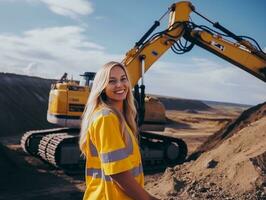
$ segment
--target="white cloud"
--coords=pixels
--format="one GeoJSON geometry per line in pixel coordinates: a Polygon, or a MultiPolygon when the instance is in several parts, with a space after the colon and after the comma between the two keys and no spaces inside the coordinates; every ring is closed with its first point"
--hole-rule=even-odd
{"type": "Polygon", "coordinates": [[[0,51],[2,52],[0,55],[0,71],[18,73],[39,76],[50,78],[58,78],[65,72],[71,75],[72,74],[76,80],[84,71],[95,71],[108,60],[122,60],[122,55],[114,55],[106,53],[104,47],[93,42],[88,41],[84,34],[85,30],[76,26],[67,26],[65,27],[56,27],[30,30],[25,32],[21,35],[0,35],[0,51]]]}
{"type": "Polygon", "coordinates": [[[38,29],[31,30],[24,33],[26,39],[27,38],[28,38],[33,42],[38,45],[39,44],[48,42],[49,45],[53,44],[54,48],[59,46],[60,48],[63,46],[69,46],[73,48],[84,49],[90,49],[101,50],[105,49],[101,46],[92,42],[90,42],[86,41],[86,38],[83,33],[86,31],[82,28],[77,26],[66,26],[64,27],[57,27],[38,29]]]}
{"type": "Polygon", "coordinates": [[[78,18],[78,16],[91,14],[94,10],[92,4],[89,0],[37,0],[26,0],[29,2],[41,2],[47,5],[50,10],[55,13],[59,15],[65,16],[73,18],[78,18]]]}

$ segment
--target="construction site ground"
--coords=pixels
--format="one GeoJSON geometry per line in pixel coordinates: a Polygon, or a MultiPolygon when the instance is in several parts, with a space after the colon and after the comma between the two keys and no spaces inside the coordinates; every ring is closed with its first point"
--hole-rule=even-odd
{"type": "MultiPolygon", "coordinates": [[[[173,99],[165,97],[161,99],[167,110],[167,122],[165,131],[159,134],[169,135],[184,139],[188,145],[189,155],[186,163],[172,167],[160,172],[145,174],[145,189],[159,198],[167,200],[184,199],[217,199],[261,200],[266,199],[266,103],[251,107],[242,105],[204,102],[196,100],[173,99]]],[[[52,81],[35,77],[29,77],[18,75],[0,73],[1,86],[0,93],[0,123],[1,127],[0,138],[0,200],[21,200],[50,199],[61,200],[65,199],[78,200],[82,199],[85,188],[84,173],[68,174],[23,152],[20,143],[21,137],[25,131],[30,130],[50,128],[55,127],[46,121],[46,115],[49,90],[52,81]]]]}
{"type": "MultiPolygon", "coordinates": [[[[85,188],[84,181],[84,177],[83,173],[69,175],[31,156],[26,154],[20,147],[20,135],[8,136],[0,137],[1,144],[0,171],[1,176],[0,183],[0,190],[1,194],[0,199],[40,199],[81,199],[85,188]]],[[[207,111],[187,110],[182,111],[174,110],[167,110],[167,125],[164,134],[182,138],[188,143],[189,155],[211,135],[222,128],[239,115],[243,108],[233,107],[220,108],[207,111]]],[[[166,172],[160,172],[158,173],[145,175],[145,188],[155,195],[162,198],[166,198],[170,195],[171,199],[179,196],[176,194],[171,194],[171,190],[173,186],[172,180],[169,179],[166,184],[160,186],[160,191],[156,186],[158,180],[165,179],[165,177],[171,177],[176,170],[181,173],[179,169],[183,167],[182,165],[167,169],[166,172]]],[[[177,181],[182,181],[177,179],[177,181]]]]}

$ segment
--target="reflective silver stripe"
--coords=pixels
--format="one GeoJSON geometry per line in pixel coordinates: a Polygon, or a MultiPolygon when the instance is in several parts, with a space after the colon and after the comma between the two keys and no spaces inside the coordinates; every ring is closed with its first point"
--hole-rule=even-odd
{"type": "Polygon", "coordinates": [[[104,116],[106,116],[110,114],[111,110],[107,109],[102,109],[101,112],[103,115],[104,116]]]}
{"type": "Polygon", "coordinates": [[[132,139],[126,127],[126,135],[125,133],[126,141],[126,147],[113,151],[106,153],[104,153],[100,154],[101,160],[103,163],[107,163],[116,161],[121,160],[126,158],[130,155],[133,154],[133,146],[132,139]]]}
{"type": "MultiPolygon", "coordinates": [[[[125,133],[126,141],[126,147],[109,152],[100,154],[101,161],[104,163],[107,163],[116,161],[124,159],[130,155],[133,154],[133,144],[132,139],[129,132],[128,131],[127,126],[125,129],[126,135],[125,133]]],[[[101,114],[104,116],[105,116],[109,115],[111,111],[108,109],[103,109],[98,112],[95,113],[92,118],[92,122],[96,120],[101,114]]],[[[91,156],[96,157],[98,156],[98,153],[96,148],[90,139],[89,143],[91,156]]]]}
{"type": "Polygon", "coordinates": [[[132,175],[135,177],[141,174],[142,172],[143,174],[143,168],[141,163],[140,165],[132,169],[131,170],[132,175]]]}
{"type": "MultiPolygon", "coordinates": [[[[91,123],[95,121],[101,114],[104,116],[105,116],[109,115],[111,111],[108,109],[103,109],[97,112],[92,116],[91,123]]],[[[89,146],[90,152],[92,157],[98,157],[98,153],[96,148],[94,144],[93,144],[91,140],[89,140],[89,146]]]]}
{"type": "Polygon", "coordinates": [[[86,176],[91,176],[93,178],[98,178],[102,179],[106,181],[112,181],[112,180],[111,176],[109,176],[105,175],[103,170],[99,169],[91,168],[87,168],[86,171],[86,176]]]}
{"type": "MultiPolygon", "coordinates": [[[[102,179],[106,181],[112,181],[112,177],[108,175],[105,175],[104,171],[101,169],[91,168],[87,168],[86,171],[86,176],[91,176],[93,178],[98,178],[102,179]]],[[[141,163],[139,166],[135,167],[128,171],[130,171],[130,173],[134,176],[132,177],[136,177],[143,173],[143,168],[141,163]]]]}
{"type": "Polygon", "coordinates": [[[99,111],[93,114],[92,118],[91,119],[91,123],[92,123],[102,114],[104,116],[108,116],[111,112],[111,110],[107,109],[103,108],[105,109],[102,109],[99,111]]]}
{"type": "Polygon", "coordinates": [[[90,139],[89,138],[89,142],[90,152],[92,157],[98,157],[98,153],[96,148],[90,139]]]}
{"type": "Polygon", "coordinates": [[[131,136],[127,128],[128,127],[125,128],[126,132],[126,140],[128,147],[127,146],[127,151],[129,155],[133,154],[133,144],[131,136]]]}
{"type": "Polygon", "coordinates": [[[116,161],[124,159],[128,157],[128,153],[126,152],[126,148],[122,148],[124,149],[120,149],[110,152],[106,153],[102,153],[101,156],[100,154],[101,160],[103,163],[107,163],[116,161]]]}

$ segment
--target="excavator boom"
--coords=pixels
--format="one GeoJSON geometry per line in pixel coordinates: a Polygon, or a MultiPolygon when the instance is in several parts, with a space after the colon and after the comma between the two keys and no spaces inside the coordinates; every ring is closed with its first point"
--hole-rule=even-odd
{"type": "Polygon", "coordinates": [[[184,36],[189,41],[218,56],[235,65],[244,70],[263,81],[266,82],[266,54],[259,50],[248,42],[249,41],[242,40],[240,44],[238,41],[234,42],[227,40],[220,35],[211,33],[211,32],[200,30],[188,30],[184,36]]]}
{"type": "MultiPolygon", "coordinates": [[[[135,47],[128,51],[123,61],[122,61],[125,65],[129,73],[130,79],[132,85],[136,85],[138,81],[143,75],[151,66],[154,63],[172,46],[174,42],[178,40],[183,36],[184,32],[184,22],[189,21],[189,16],[192,11],[193,7],[191,3],[183,1],[178,3],[173,4],[168,10],[169,14],[169,23],[167,29],[163,32],[159,34],[156,34],[147,40],[141,39],[141,42],[137,42],[135,47]],[[145,60],[145,63],[141,62],[145,60]]],[[[158,26],[160,21],[156,21],[158,26]]],[[[147,34],[145,37],[147,38],[147,34]]]]}
{"type": "MultiPolygon", "coordinates": [[[[213,24],[214,27],[224,32],[226,36],[234,40],[233,42],[224,38],[216,32],[211,32],[209,28],[208,30],[189,21],[190,15],[192,11],[201,16],[190,2],[183,1],[174,4],[168,9],[169,13],[169,24],[166,30],[158,33],[148,38],[148,33],[151,34],[150,29],[139,42],[137,42],[135,47],[128,51],[123,61],[123,62],[127,67],[132,85],[136,85],[138,81],[151,66],[155,62],[170,48],[178,41],[180,41],[182,37],[186,40],[191,42],[191,46],[188,51],[192,49],[193,45],[197,45],[214,54],[237,66],[265,82],[266,82],[266,55],[262,50],[243,38],[236,35],[219,24],[218,22],[214,23],[204,17],[206,19],[213,24]]],[[[156,21],[154,25],[151,29],[153,30],[159,25],[159,21],[156,21]]]]}

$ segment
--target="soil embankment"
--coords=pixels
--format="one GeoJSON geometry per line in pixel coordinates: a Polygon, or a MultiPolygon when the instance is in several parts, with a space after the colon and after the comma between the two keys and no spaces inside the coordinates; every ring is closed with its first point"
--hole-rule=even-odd
{"type": "Polygon", "coordinates": [[[0,185],[0,200],[5,200],[9,199],[16,200],[33,200],[40,199],[38,200],[55,199],[82,199],[83,192],[78,189],[75,185],[68,181],[54,174],[47,171],[48,167],[34,159],[28,160],[24,158],[28,157],[24,155],[26,154],[20,150],[22,149],[16,149],[19,147],[8,148],[4,146],[0,143],[0,185]],[[45,166],[45,168],[41,170],[41,166],[45,166]]]}
{"type": "Polygon", "coordinates": [[[186,110],[194,112],[197,110],[198,111],[204,111],[212,109],[211,107],[199,100],[183,99],[179,98],[167,97],[157,96],[157,97],[164,105],[167,111],[168,110],[186,110]]]}
{"type": "Polygon", "coordinates": [[[266,199],[266,102],[256,106],[244,112],[233,122],[212,136],[198,148],[191,158],[196,159],[182,165],[167,169],[165,173],[158,179],[150,182],[146,184],[146,188],[152,193],[163,199],[238,199],[259,200],[266,199]]]}
{"type": "Polygon", "coordinates": [[[1,83],[0,92],[0,126],[1,128],[0,137],[7,136],[22,135],[24,131],[38,129],[49,128],[56,127],[46,121],[46,115],[48,104],[49,93],[51,85],[54,80],[50,80],[36,77],[32,77],[21,75],[0,73],[0,85],[1,83]]]}

